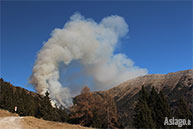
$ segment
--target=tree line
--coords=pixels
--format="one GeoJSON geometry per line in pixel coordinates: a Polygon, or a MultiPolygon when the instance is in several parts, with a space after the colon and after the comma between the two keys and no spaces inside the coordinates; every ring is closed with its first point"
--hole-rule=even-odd
{"type": "MultiPolygon", "coordinates": [[[[58,106],[53,107],[50,100],[48,91],[44,96],[31,92],[19,87],[15,87],[10,84],[11,83],[5,82],[1,77],[0,82],[0,108],[5,109],[11,112],[15,112],[13,107],[17,106],[18,108],[17,113],[21,116],[34,116],[38,118],[42,118],[46,120],[64,122],[75,124],[79,124],[85,126],[97,128],[107,128],[112,129],[119,128],[123,128],[118,113],[116,104],[112,96],[107,92],[90,92],[90,90],[87,86],[82,89],[81,94],[73,98],[73,106],[67,109],[61,106],[57,107],[58,106]]],[[[188,119],[193,120],[193,115],[183,98],[177,101],[176,102],[176,108],[172,108],[168,101],[167,97],[162,91],[158,92],[152,87],[149,93],[143,86],[140,92],[139,92],[137,101],[134,102],[135,108],[134,107],[133,125],[137,128],[161,129],[164,128],[179,128],[175,126],[164,125],[165,117],[171,118],[174,117],[180,119],[188,119]]],[[[183,128],[193,128],[193,124],[190,126],[183,126],[183,128]]]]}
{"type": "Polygon", "coordinates": [[[48,92],[46,92],[45,96],[41,96],[41,95],[35,93],[31,93],[23,88],[11,86],[13,85],[7,82],[5,82],[1,77],[0,82],[0,107],[1,109],[5,109],[11,112],[15,113],[14,107],[16,106],[18,110],[15,112],[17,113],[21,116],[34,116],[38,118],[42,118],[46,120],[64,122],[68,120],[68,115],[65,108],[61,106],[59,107],[53,107],[51,104],[51,103],[48,92]]]}
{"type": "MultiPolygon", "coordinates": [[[[146,89],[142,86],[142,88],[139,94],[137,102],[136,101],[134,112],[135,110],[135,114],[133,117],[134,122],[134,126],[137,128],[159,129],[163,129],[169,128],[167,129],[174,128],[180,128],[176,125],[164,125],[166,118],[166,117],[171,120],[173,116],[176,119],[184,119],[188,120],[188,119],[192,121],[193,119],[193,115],[191,111],[188,107],[186,103],[182,97],[181,99],[176,101],[176,106],[175,110],[172,109],[168,101],[168,99],[165,94],[161,91],[158,93],[153,86],[150,93],[148,93],[146,89]]],[[[183,128],[187,129],[191,129],[193,128],[193,124],[189,125],[184,125],[183,128]]]]}
{"type": "Polygon", "coordinates": [[[33,116],[38,118],[42,118],[46,120],[64,122],[66,122],[74,124],[79,124],[85,126],[99,128],[121,128],[121,125],[119,121],[118,123],[118,118],[116,106],[114,101],[112,97],[108,94],[91,93],[89,88],[88,87],[84,87],[80,95],[75,97],[73,100],[74,105],[73,106],[66,109],[67,108],[61,106],[59,107],[55,106],[54,108],[51,104],[51,101],[49,97],[49,93],[47,91],[44,97],[38,94],[31,92],[19,87],[15,87],[10,84],[11,83],[5,82],[1,77],[0,82],[0,108],[15,113],[14,108],[16,105],[18,109],[16,113],[17,113],[21,116],[33,116]]]}

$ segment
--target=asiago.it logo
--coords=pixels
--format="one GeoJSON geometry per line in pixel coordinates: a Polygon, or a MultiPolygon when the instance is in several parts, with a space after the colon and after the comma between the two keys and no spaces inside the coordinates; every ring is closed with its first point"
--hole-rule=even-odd
{"type": "Polygon", "coordinates": [[[191,125],[191,120],[187,119],[188,120],[184,119],[175,119],[173,116],[172,119],[168,119],[168,117],[165,117],[164,125],[175,125],[179,127],[181,127],[185,125],[191,125]]]}

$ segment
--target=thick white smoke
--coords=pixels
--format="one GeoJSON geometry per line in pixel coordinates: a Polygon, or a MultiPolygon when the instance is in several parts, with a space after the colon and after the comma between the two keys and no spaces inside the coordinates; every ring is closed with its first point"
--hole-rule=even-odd
{"type": "Polygon", "coordinates": [[[59,65],[62,61],[67,67],[72,61],[77,60],[83,66],[83,70],[87,75],[92,76],[97,90],[110,88],[130,79],[138,76],[147,74],[147,70],[136,67],[131,59],[127,58],[127,56],[121,53],[117,54],[113,54],[116,45],[119,39],[127,34],[128,30],[128,26],[123,18],[119,16],[115,15],[103,18],[101,22],[97,23],[92,19],[86,19],[81,15],[79,13],[75,13],[65,25],[63,29],[56,29],[52,32],[51,37],[44,45],[40,51],[37,59],[35,64],[33,68],[33,73],[31,77],[30,83],[34,85],[38,93],[43,94],[47,91],[49,91],[51,99],[56,103],[68,106],[72,104],[71,98],[72,96],[69,88],[64,85],[63,87],[59,80],[59,65]]]}

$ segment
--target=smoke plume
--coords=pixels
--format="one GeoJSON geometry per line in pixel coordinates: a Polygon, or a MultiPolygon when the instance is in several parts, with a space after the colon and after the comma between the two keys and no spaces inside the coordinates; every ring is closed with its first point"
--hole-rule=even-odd
{"type": "Polygon", "coordinates": [[[106,89],[110,88],[130,79],[138,76],[147,74],[147,70],[134,66],[134,62],[130,59],[123,53],[114,54],[115,48],[120,38],[124,37],[128,32],[128,26],[123,17],[115,15],[103,18],[101,22],[97,23],[92,19],[87,19],[78,13],[76,13],[72,16],[71,16],[69,21],[65,23],[64,27],[61,29],[57,28],[51,33],[51,37],[44,45],[38,54],[37,59],[33,68],[33,72],[31,76],[30,83],[34,85],[38,93],[44,95],[46,91],[49,91],[51,99],[54,103],[61,104],[66,107],[72,104],[70,87],[61,84],[59,80],[60,78],[60,70],[59,68],[61,63],[64,63],[66,70],[72,61],[78,61],[82,68],[81,72],[83,72],[82,76],[86,75],[92,77],[95,85],[95,89],[99,90],[106,89]]]}

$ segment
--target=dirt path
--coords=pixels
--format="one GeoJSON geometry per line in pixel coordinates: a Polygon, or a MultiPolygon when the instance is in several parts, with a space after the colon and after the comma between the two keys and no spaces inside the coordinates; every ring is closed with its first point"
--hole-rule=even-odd
{"type": "Polygon", "coordinates": [[[92,129],[90,128],[85,127],[78,125],[73,125],[71,124],[58,122],[48,121],[41,119],[36,118],[31,116],[27,116],[21,117],[16,114],[11,113],[5,110],[1,110],[0,108],[0,129],[92,129]]]}
{"type": "Polygon", "coordinates": [[[22,129],[22,127],[20,123],[20,121],[22,117],[12,116],[8,117],[1,117],[0,120],[0,129],[22,129]]]}

